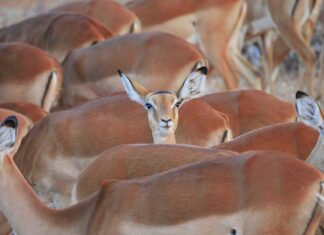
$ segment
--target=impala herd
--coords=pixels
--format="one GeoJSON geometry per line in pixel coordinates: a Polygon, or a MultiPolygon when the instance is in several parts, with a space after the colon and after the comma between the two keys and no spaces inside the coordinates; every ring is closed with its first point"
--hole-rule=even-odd
{"type": "MultiPolygon", "coordinates": [[[[317,57],[310,44],[322,6],[322,0],[133,0],[116,2],[112,0],[75,0],[38,15],[0,29],[0,235],[82,235],[168,235],[172,234],[259,235],[324,235],[324,119],[316,98],[321,97],[320,81],[316,80],[317,57]],[[279,67],[291,49],[295,50],[304,67],[300,83],[295,95],[295,104],[278,98],[264,91],[272,91],[279,67]],[[260,50],[260,67],[256,68],[241,52],[244,44],[251,41],[258,43],[260,50]],[[227,90],[220,92],[213,85],[220,76],[227,90]],[[241,89],[240,81],[250,89],[241,89]]],[[[324,76],[324,52],[322,52],[320,73],[319,78],[324,76]]]]}

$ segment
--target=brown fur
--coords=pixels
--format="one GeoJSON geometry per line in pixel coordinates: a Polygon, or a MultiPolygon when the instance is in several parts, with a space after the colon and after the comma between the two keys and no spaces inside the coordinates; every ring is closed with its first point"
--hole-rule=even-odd
{"type": "Polygon", "coordinates": [[[44,50],[48,52],[58,59],[58,61],[62,62],[68,53],[73,49],[88,46],[95,42],[102,41],[112,36],[113,34],[101,24],[81,14],[69,13],[47,13],[30,18],[16,24],[4,28],[0,30],[0,42],[7,42],[18,41],[28,43],[44,50]]]}
{"type": "Polygon", "coordinates": [[[131,11],[127,9],[122,5],[116,2],[109,0],[91,0],[89,1],[79,1],[62,5],[52,10],[52,12],[71,12],[80,13],[92,18],[96,20],[102,24],[108,29],[112,31],[116,35],[125,34],[130,33],[133,26],[135,30],[134,32],[138,32],[140,29],[140,23],[138,19],[135,14],[131,11]]]}
{"type": "MultiPolygon", "coordinates": [[[[52,89],[54,90],[51,98],[54,102],[59,95],[63,83],[62,70],[60,65],[57,60],[43,51],[35,47],[26,44],[14,42],[16,43],[4,43],[0,44],[0,81],[1,85],[0,90],[0,102],[23,101],[27,101],[32,103],[41,107],[43,98],[46,94],[46,86],[52,73],[57,72],[57,84],[52,89]]],[[[53,105],[53,103],[48,105],[53,105]]]]}
{"type": "Polygon", "coordinates": [[[65,81],[62,99],[65,106],[75,105],[113,92],[124,91],[119,77],[117,73],[117,69],[121,70],[130,77],[140,82],[143,86],[152,91],[163,90],[168,90],[177,91],[183,82],[197,64],[201,66],[206,66],[206,61],[202,54],[192,45],[181,39],[168,34],[158,33],[150,33],[134,34],[116,37],[88,48],[75,50],[70,55],[63,65],[65,81]]]}
{"type": "MultiPolygon", "coordinates": [[[[183,146],[173,145],[165,145],[141,144],[139,145],[121,145],[108,149],[100,154],[95,161],[80,174],[77,179],[75,184],[76,190],[73,200],[78,199],[76,200],[80,201],[99,189],[102,182],[106,179],[112,179],[121,180],[130,179],[153,175],[159,173],[181,166],[195,162],[218,158],[224,156],[232,156],[236,154],[235,152],[223,150],[220,151],[215,149],[207,148],[199,148],[187,145],[183,146]]],[[[61,195],[69,197],[71,195],[61,195]]]]}
{"type": "Polygon", "coordinates": [[[296,113],[293,104],[279,99],[272,95],[258,90],[238,90],[236,91],[215,93],[201,97],[201,99],[215,109],[227,115],[229,119],[230,126],[233,133],[233,137],[236,137],[242,134],[255,129],[266,126],[278,123],[296,121],[296,113]]]}
{"type": "Polygon", "coordinates": [[[307,159],[317,142],[320,133],[313,128],[302,123],[299,122],[295,123],[287,123],[274,125],[262,128],[252,131],[240,136],[229,142],[207,149],[188,146],[164,145],[124,145],[109,149],[100,154],[92,164],[79,175],[76,182],[76,197],[79,201],[97,190],[101,182],[105,179],[128,179],[151,175],[179,166],[187,164],[191,162],[208,159],[225,155],[234,155],[234,152],[242,153],[248,151],[254,150],[267,151],[277,151],[300,159],[304,161],[307,159]]]}
{"type": "MultiPolygon", "coordinates": [[[[139,105],[129,100],[125,94],[115,94],[117,95],[98,99],[70,110],[50,114],[35,125],[35,126],[24,140],[23,143],[15,157],[15,161],[25,177],[37,187],[45,188],[49,186],[43,183],[45,175],[50,178],[54,185],[50,188],[56,188],[54,191],[65,193],[70,193],[70,188],[77,175],[76,171],[81,171],[93,161],[97,155],[108,148],[119,144],[128,143],[152,143],[152,134],[146,119],[146,111],[139,105]],[[70,169],[68,165],[73,165],[73,173],[70,172],[62,173],[62,168],[57,162],[64,159],[65,169],[70,169]],[[76,175],[70,177],[71,173],[76,175]]],[[[211,146],[220,143],[225,131],[228,130],[227,121],[213,109],[204,103],[198,100],[193,100],[186,102],[179,111],[179,124],[175,134],[178,143],[183,143],[204,146],[211,146]]]]}
{"type": "Polygon", "coordinates": [[[319,137],[318,131],[313,128],[306,125],[300,122],[290,123],[278,124],[258,129],[247,133],[243,135],[236,138],[235,140],[215,146],[218,150],[219,149],[229,150],[237,152],[243,152],[253,150],[269,150],[282,152],[298,158],[304,161],[308,158],[311,152],[315,146],[319,137]]]}
{"type": "Polygon", "coordinates": [[[219,0],[204,0],[200,1],[194,0],[166,0],[162,1],[156,0],[135,0],[127,3],[126,6],[136,14],[142,23],[143,31],[158,31],[167,32],[183,38],[188,39],[194,35],[199,37],[202,46],[212,66],[224,79],[225,84],[228,89],[234,89],[238,87],[239,83],[239,77],[233,62],[236,55],[235,53],[239,53],[235,38],[239,36],[241,27],[243,23],[245,14],[244,0],[229,0],[225,1],[219,0]],[[234,54],[232,50],[236,50],[234,54]]]}
{"type": "MultiPolygon", "coordinates": [[[[228,156],[192,164],[145,178],[118,182],[105,183],[100,191],[94,194],[84,201],[72,207],[62,210],[54,210],[44,207],[35,195],[12,161],[9,157],[2,163],[1,168],[0,187],[5,187],[4,181],[10,186],[0,196],[0,206],[17,232],[22,235],[39,234],[99,235],[110,234],[118,235],[129,234],[129,230],[134,234],[143,234],[148,231],[143,227],[150,226],[152,234],[161,229],[169,229],[176,234],[187,234],[194,229],[199,229],[199,234],[229,234],[234,230],[239,233],[247,235],[266,234],[297,234],[310,228],[315,228],[319,222],[319,217],[311,217],[317,202],[316,194],[320,193],[320,184],[324,179],[322,173],[305,163],[275,152],[247,152],[235,158],[228,156]],[[193,226],[199,219],[203,219],[206,226],[193,226]],[[121,230],[126,227],[126,223],[135,223],[126,232],[121,230]],[[14,206],[19,205],[19,210],[14,206]]],[[[312,235],[315,231],[308,230],[307,235],[312,235]]]]}
{"type": "Polygon", "coordinates": [[[35,105],[31,103],[21,101],[19,102],[12,102],[0,103],[0,107],[3,108],[15,111],[24,115],[30,119],[33,123],[35,123],[45,117],[48,113],[46,112],[38,106],[35,105]]]}

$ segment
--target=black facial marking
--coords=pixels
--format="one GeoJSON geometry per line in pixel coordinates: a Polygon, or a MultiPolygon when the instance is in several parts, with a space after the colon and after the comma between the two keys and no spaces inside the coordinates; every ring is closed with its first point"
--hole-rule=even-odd
{"type": "Polygon", "coordinates": [[[175,106],[178,108],[179,108],[183,101],[183,99],[180,99],[180,100],[176,102],[175,106]]]}
{"type": "Polygon", "coordinates": [[[146,103],[145,106],[147,109],[148,110],[149,110],[153,107],[150,103],[146,103]]]}

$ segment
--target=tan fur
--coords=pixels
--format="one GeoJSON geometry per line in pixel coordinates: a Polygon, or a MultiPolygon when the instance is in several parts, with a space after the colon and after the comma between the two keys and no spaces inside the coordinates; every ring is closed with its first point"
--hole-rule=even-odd
{"type": "MultiPolygon", "coordinates": [[[[233,156],[237,153],[230,151],[213,149],[211,148],[200,148],[187,145],[164,145],[142,144],[136,145],[122,145],[111,148],[101,153],[93,163],[83,171],[79,175],[73,187],[71,202],[73,204],[87,197],[99,189],[102,182],[107,179],[114,179],[119,180],[130,179],[153,175],[159,173],[181,166],[195,162],[218,158],[224,156],[233,156]]],[[[62,197],[68,197],[71,195],[62,195],[62,197]]]]}
{"type": "Polygon", "coordinates": [[[73,188],[71,202],[74,203],[81,200],[97,190],[104,179],[127,179],[141,177],[158,173],[178,166],[187,164],[196,161],[204,160],[225,155],[230,155],[234,156],[234,152],[242,153],[248,151],[254,150],[269,151],[277,151],[305,161],[315,146],[319,136],[318,132],[314,129],[299,122],[297,123],[289,123],[273,125],[255,130],[238,137],[231,141],[207,149],[188,146],[147,145],[122,145],[107,150],[100,154],[92,164],[79,175],[73,188]]]}
{"type": "Polygon", "coordinates": [[[156,0],[135,0],[127,2],[126,6],[136,14],[142,23],[143,31],[161,31],[170,33],[181,37],[187,39],[194,36],[200,39],[198,40],[211,63],[211,64],[224,79],[225,84],[228,89],[233,89],[238,88],[239,80],[235,65],[233,63],[235,55],[231,52],[233,45],[231,45],[232,39],[238,36],[245,15],[244,6],[245,2],[242,0],[230,0],[226,1],[204,0],[199,1],[189,0],[166,0],[162,1],[156,0]]]}
{"type": "Polygon", "coordinates": [[[0,42],[7,42],[18,41],[27,43],[33,45],[46,51],[58,59],[59,62],[62,62],[70,51],[76,48],[86,47],[91,45],[96,42],[102,41],[114,35],[111,32],[98,22],[80,14],[70,13],[47,13],[30,18],[16,24],[4,28],[0,30],[0,42]]]}
{"type": "Polygon", "coordinates": [[[313,217],[313,210],[321,213],[322,209],[317,204],[317,194],[322,194],[320,185],[324,178],[321,172],[303,162],[275,152],[247,152],[235,158],[229,156],[193,164],[178,168],[145,178],[118,182],[105,182],[101,190],[75,206],[62,210],[54,210],[46,208],[37,198],[9,156],[6,156],[0,167],[0,188],[6,188],[0,196],[0,207],[12,225],[15,231],[22,235],[39,234],[99,235],[134,234],[230,234],[234,231],[239,234],[251,235],[262,234],[298,234],[302,232],[307,235],[313,235],[319,222],[319,216],[313,217]]]}
{"type": "Polygon", "coordinates": [[[261,151],[269,150],[278,151],[298,158],[304,161],[306,160],[316,145],[317,141],[319,137],[319,133],[315,129],[304,124],[300,122],[295,123],[288,123],[278,124],[261,128],[247,133],[236,138],[232,141],[215,146],[216,150],[217,149],[229,150],[237,152],[242,152],[254,150],[263,150],[261,151]]]}
{"type": "Polygon", "coordinates": [[[150,91],[164,90],[177,91],[185,79],[197,64],[201,66],[207,66],[206,61],[201,52],[192,45],[183,40],[168,34],[162,33],[143,33],[141,34],[126,35],[121,37],[116,37],[88,48],[75,50],[71,53],[63,65],[65,81],[62,98],[64,106],[69,106],[81,103],[108,94],[119,91],[124,91],[119,76],[118,78],[117,69],[121,70],[130,77],[138,81],[150,91]]]}
{"type": "Polygon", "coordinates": [[[39,106],[48,112],[55,103],[60,93],[63,81],[61,66],[56,59],[46,53],[38,48],[21,43],[2,43],[0,46],[0,84],[1,82],[0,91],[0,102],[23,101],[27,101],[39,106]],[[49,80],[53,73],[56,73],[56,82],[50,86],[48,86],[49,80]]]}
{"type": "Polygon", "coordinates": [[[28,102],[18,101],[20,102],[12,102],[0,103],[0,107],[3,108],[15,111],[24,115],[28,118],[34,123],[35,123],[45,117],[48,113],[42,109],[40,107],[28,102]]]}
{"type": "Polygon", "coordinates": [[[52,12],[71,12],[80,13],[92,18],[96,20],[105,26],[105,27],[113,32],[113,34],[118,35],[130,33],[135,33],[141,31],[141,24],[140,22],[134,13],[115,1],[107,0],[92,0],[88,1],[77,1],[72,3],[68,3],[60,6],[52,10],[52,12]]]}
{"type": "Polygon", "coordinates": [[[272,95],[258,90],[236,90],[238,91],[220,92],[201,97],[201,99],[215,109],[227,115],[229,119],[230,126],[234,137],[238,136],[249,131],[262,127],[278,123],[291,122],[296,120],[296,112],[293,104],[279,99],[272,95]]]}
{"type": "MultiPolygon", "coordinates": [[[[244,70],[248,72],[246,68],[250,68],[250,74],[254,81],[257,78],[261,78],[262,86],[263,89],[273,89],[273,85],[278,75],[279,66],[281,65],[291,49],[295,51],[300,57],[306,68],[306,73],[304,79],[310,79],[309,76],[315,76],[315,55],[310,45],[310,40],[313,35],[323,0],[288,0],[283,5],[281,1],[246,0],[248,7],[246,22],[247,32],[245,40],[251,40],[258,41],[261,51],[261,69],[257,72],[247,60],[243,62],[248,64],[244,70]]],[[[309,90],[312,82],[312,78],[307,85],[309,90]]]]}
{"type": "MultiPolygon", "coordinates": [[[[94,101],[69,110],[50,114],[35,125],[24,141],[15,157],[18,166],[29,182],[33,184],[39,193],[49,194],[48,188],[53,190],[50,192],[71,193],[71,185],[81,170],[85,169],[95,158],[98,154],[110,147],[125,143],[152,143],[152,134],[147,123],[146,112],[141,106],[129,100],[127,96],[122,94],[98,99],[94,101]]],[[[185,103],[179,111],[179,124],[175,134],[177,142],[205,146],[211,146],[221,142],[225,132],[229,131],[227,120],[206,104],[198,100],[193,100],[185,103]]],[[[53,200],[54,196],[50,194],[49,201],[53,200]]]]}

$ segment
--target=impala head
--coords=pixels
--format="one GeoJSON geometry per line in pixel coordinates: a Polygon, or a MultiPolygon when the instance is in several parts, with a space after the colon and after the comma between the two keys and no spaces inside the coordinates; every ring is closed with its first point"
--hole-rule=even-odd
{"type": "Polygon", "coordinates": [[[1,159],[3,159],[5,155],[11,152],[16,142],[17,135],[18,121],[16,117],[14,116],[8,116],[0,125],[0,153],[1,159]]]}
{"type": "Polygon", "coordinates": [[[306,124],[310,126],[311,126],[319,131],[321,135],[324,135],[324,126],[323,119],[321,113],[320,107],[319,106],[313,98],[309,96],[305,93],[297,90],[296,95],[296,108],[297,112],[298,120],[302,121],[306,124]]]}
{"type": "Polygon", "coordinates": [[[159,91],[151,92],[138,82],[129,78],[123,72],[118,71],[125,89],[130,99],[137,102],[145,107],[148,112],[149,125],[152,131],[154,143],[175,143],[175,138],[174,133],[177,127],[178,121],[178,110],[183,103],[201,94],[202,85],[206,77],[207,71],[207,67],[202,67],[189,74],[178,91],[177,92],[165,91],[159,91]]]}

